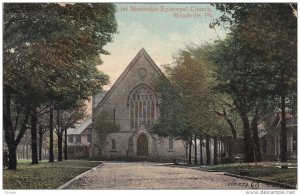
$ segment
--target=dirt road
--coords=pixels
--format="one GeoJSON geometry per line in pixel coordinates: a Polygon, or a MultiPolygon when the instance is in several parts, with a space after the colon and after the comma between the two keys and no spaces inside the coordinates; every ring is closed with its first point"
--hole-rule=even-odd
{"type": "MultiPolygon", "coordinates": [[[[171,165],[145,162],[146,163],[138,162],[131,163],[115,162],[104,162],[103,166],[94,171],[92,171],[83,177],[75,181],[69,186],[66,188],[71,189],[249,189],[250,191],[252,181],[245,180],[232,177],[226,176],[221,172],[209,172],[195,169],[176,167],[171,165]]],[[[258,189],[278,189],[278,188],[260,183],[258,189]]],[[[255,188],[257,184],[252,184],[255,188]]]]}

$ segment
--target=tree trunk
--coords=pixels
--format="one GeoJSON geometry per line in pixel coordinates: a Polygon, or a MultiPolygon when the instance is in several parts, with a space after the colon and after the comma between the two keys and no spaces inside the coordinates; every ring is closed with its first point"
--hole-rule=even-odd
{"type": "Polygon", "coordinates": [[[60,111],[58,108],[57,113],[57,132],[56,132],[58,139],[57,141],[58,145],[58,161],[62,161],[62,151],[63,153],[62,148],[63,134],[63,130],[60,123],[60,111]]]}
{"type": "Polygon", "coordinates": [[[250,126],[249,122],[248,117],[244,110],[241,110],[240,112],[240,116],[243,123],[244,133],[244,156],[245,162],[254,162],[254,154],[252,142],[251,135],[250,126]]]}
{"type": "Polygon", "coordinates": [[[237,131],[235,127],[233,122],[232,121],[225,108],[223,108],[223,113],[216,111],[214,112],[218,115],[224,117],[230,127],[233,139],[229,141],[231,142],[232,142],[232,143],[229,148],[229,156],[231,156],[237,153],[237,131]]]}
{"type": "Polygon", "coordinates": [[[9,160],[8,169],[11,170],[16,170],[17,168],[17,159],[16,152],[17,146],[14,144],[13,144],[8,148],[9,154],[9,160]]]}
{"type": "Polygon", "coordinates": [[[227,122],[230,127],[232,134],[232,138],[234,138],[230,141],[233,141],[229,148],[229,156],[233,156],[233,155],[237,154],[237,130],[236,130],[234,125],[231,119],[228,115],[228,114],[224,108],[223,109],[224,116],[227,122]]]}
{"type": "Polygon", "coordinates": [[[42,159],[42,150],[43,136],[43,130],[40,126],[39,130],[39,134],[38,132],[39,136],[39,161],[43,160],[42,159]]]}
{"type": "Polygon", "coordinates": [[[218,163],[218,140],[217,136],[214,136],[214,165],[217,165],[218,163]]]}
{"type": "Polygon", "coordinates": [[[238,141],[237,137],[232,137],[230,141],[231,141],[231,147],[230,145],[229,155],[232,156],[236,155],[238,152],[238,148],[237,150],[238,146],[238,141]]]}
{"type": "Polygon", "coordinates": [[[26,143],[26,159],[29,160],[29,150],[28,143],[26,143]]]}
{"type": "Polygon", "coordinates": [[[63,154],[62,147],[63,135],[63,131],[61,130],[59,130],[58,137],[58,161],[62,161],[62,152],[63,154]]]}
{"type": "Polygon", "coordinates": [[[27,124],[30,113],[30,105],[26,104],[22,106],[25,110],[24,120],[19,130],[17,137],[16,136],[17,125],[19,121],[16,118],[16,122],[14,127],[11,116],[11,92],[8,86],[4,87],[3,102],[3,123],[5,135],[5,141],[6,141],[9,153],[8,156],[9,156],[9,160],[8,169],[12,170],[16,170],[17,168],[17,158],[16,153],[17,147],[25,133],[27,129],[27,124]]]}
{"type": "Polygon", "coordinates": [[[260,144],[258,132],[258,127],[256,126],[258,125],[254,126],[252,130],[253,132],[253,142],[254,142],[253,144],[255,148],[254,149],[255,159],[258,163],[259,161],[260,163],[261,159],[260,144]]]}
{"type": "Polygon", "coordinates": [[[286,111],[285,113],[286,106],[285,99],[285,95],[286,94],[282,93],[281,100],[281,133],[280,146],[281,156],[280,154],[281,162],[287,162],[287,141],[286,124],[286,111]]]}
{"type": "Polygon", "coordinates": [[[50,137],[49,143],[50,141],[49,152],[49,162],[54,162],[54,158],[53,143],[53,109],[51,105],[50,110],[50,123],[49,127],[50,137]]]}
{"type": "Polygon", "coordinates": [[[31,164],[38,164],[38,158],[37,141],[37,113],[36,108],[34,108],[32,109],[31,118],[31,146],[32,156],[32,160],[31,164]]]}
{"type": "Polygon", "coordinates": [[[4,88],[3,101],[4,105],[3,106],[3,119],[5,135],[5,140],[7,144],[8,148],[8,153],[9,151],[8,158],[9,162],[8,165],[8,169],[11,170],[15,170],[17,167],[16,148],[17,146],[15,142],[15,130],[12,123],[11,116],[11,94],[10,90],[6,87],[4,88]]]}
{"type": "Polygon", "coordinates": [[[258,131],[258,112],[259,107],[257,106],[255,111],[255,115],[254,116],[251,124],[252,126],[252,130],[253,138],[252,136],[253,141],[254,151],[255,161],[260,162],[261,160],[260,145],[258,131]]]}
{"type": "Polygon", "coordinates": [[[23,145],[22,148],[22,158],[25,159],[25,145],[23,145]]]}
{"type": "Polygon", "coordinates": [[[209,141],[210,138],[207,134],[206,139],[206,156],[207,160],[206,164],[209,165],[210,163],[210,139],[209,141]]]}
{"type": "Polygon", "coordinates": [[[200,144],[199,142],[200,150],[200,165],[203,165],[203,148],[202,150],[203,141],[202,137],[198,138],[200,139],[200,144]]]}
{"type": "Polygon", "coordinates": [[[228,153],[229,157],[230,157],[234,156],[235,152],[234,151],[234,146],[232,146],[236,143],[234,143],[235,141],[233,137],[230,137],[229,142],[228,149],[228,153]]]}
{"type": "Polygon", "coordinates": [[[189,149],[189,165],[192,165],[192,138],[189,139],[189,145],[188,143],[189,149]]]}
{"type": "Polygon", "coordinates": [[[195,161],[195,165],[199,164],[197,162],[198,159],[197,158],[197,136],[195,136],[194,139],[195,146],[194,147],[195,161]]]}
{"type": "Polygon", "coordinates": [[[188,158],[188,145],[186,146],[185,147],[186,152],[185,157],[186,159],[185,160],[189,159],[188,158]]]}
{"type": "Polygon", "coordinates": [[[65,131],[64,142],[64,160],[68,160],[68,156],[67,141],[67,127],[65,127],[65,131]]]}

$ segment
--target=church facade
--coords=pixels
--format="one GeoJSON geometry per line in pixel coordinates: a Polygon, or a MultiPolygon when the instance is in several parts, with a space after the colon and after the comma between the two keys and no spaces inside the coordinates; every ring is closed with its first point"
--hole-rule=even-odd
{"type": "Polygon", "coordinates": [[[144,49],[141,49],[136,56],[127,67],[114,84],[109,91],[95,95],[93,99],[93,106],[92,123],[96,124],[98,120],[102,120],[98,117],[103,113],[106,113],[110,122],[120,126],[119,131],[105,135],[105,144],[100,146],[96,144],[100,133],[96,133],[95,124],[92,132],[91,157],[95,158],[99,157],[109,159],[141,159],[146,160],[169,161],[181,158],[185,158],[186,152],[184,144],[181,140],[177,140],[170,138],[164,138],[154,134],[152,128],[159,115],[159,94],[156,94],[154,88],[158,80],[164,78],[164,75],[144,49]]]}

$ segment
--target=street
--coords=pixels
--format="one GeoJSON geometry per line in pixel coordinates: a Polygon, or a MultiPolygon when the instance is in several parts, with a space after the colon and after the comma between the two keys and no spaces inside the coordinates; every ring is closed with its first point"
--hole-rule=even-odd
{"type": "Polygon", "coordinates": [[[246,189],[250,190],[253,186],[259,189],[279,189],[276,187],[260,183],[258,187],[256,183],[252,184],[252,181],[226,176],[225,176],[223,172],[209,172],[197,169],[198,168],[177,167],[173,165],[160,163],[140,162],[105,162],[101,167],[94,171],[89,172],[88,174],[77,180],[67,187],[67,189],[246,189]]]}

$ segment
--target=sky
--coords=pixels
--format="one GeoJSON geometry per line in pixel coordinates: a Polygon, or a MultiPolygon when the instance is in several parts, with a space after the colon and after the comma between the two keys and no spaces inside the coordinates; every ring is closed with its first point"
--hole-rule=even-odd
{"type": "Polygon", "coordinates": [[[184,49],[186,45],[191,43],[199,45],[205,42],[211,42],[217,39],[225,37],[226,31],[220,27],[215,30],[209,28],[209,23],[221,15],[214,7],[208,4],[181,4],[167,3],[163,4],[125,3],[117,3],[116,19],[118,23],[118,34],[115,35],[113,41],[105,46],[104,49],[111,53],[108,55],[102,55],[103,64],[97,68],[110,76],[110,84],[103,88],[108,90],[142,47],[144,48],[159,67],[164,64],[172,64],[172,58],[180,49],[184,49]]]}

